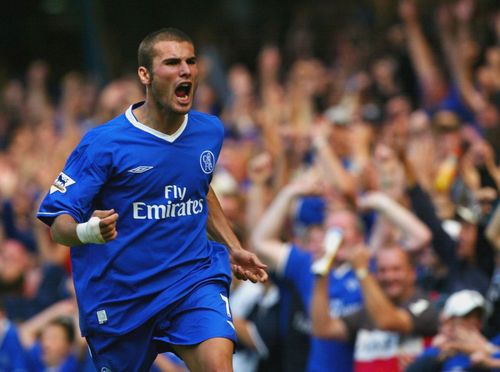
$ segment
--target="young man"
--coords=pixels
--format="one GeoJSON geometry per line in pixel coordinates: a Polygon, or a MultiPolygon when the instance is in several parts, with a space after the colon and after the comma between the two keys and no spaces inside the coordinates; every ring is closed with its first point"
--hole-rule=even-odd
{"type": "Polygon", "coordinates": [[[230,370],[235,335],[228,300],[228,289],[231,278],[228,260],[236,276],[254,281],[266,281],[265,267],[254,254],[244,250],[229,226],[210,184],[223,139],[223,126],[217,117],[191,111],[198,75],[194,46],[190,38],[178,29],[168,28],[151,33],[141,42],[138,52],[140,82],[146,87],[146,101],[131,106],[124,114],[89,132],[70,156],[64,170],[57,178],[41,206],[38,217],[50,226],[53,238],[60,243],[72,246],[72,267],[79,307],[82,334],[87,338],[97,371],[116,371],[147,370],[159,352],[172,349],[181,356],[191,370],[230,370]],[[207,233],[225,246],[208,239],[207,233]]]}

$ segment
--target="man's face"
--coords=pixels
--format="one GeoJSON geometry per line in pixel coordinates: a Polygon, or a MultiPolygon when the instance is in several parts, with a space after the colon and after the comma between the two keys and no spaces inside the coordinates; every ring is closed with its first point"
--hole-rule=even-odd
{"type": "Polygon", "coordinates": [[[393,301],[399,302],[413,287],[415,279],[415,272],[402,251],[398,249],[382,249],[377,255],[377,279],[385,294],[393,301]]]}
{"type": "Polygon", "coordinates": [[[68,354],[71,346],[67,339],[66,334],[62,326],[53,324],[49,324],[51,325],[46,326],[41,335],[42,356],[44,361],[47,366],[55,366],[62,362],[68,354]]]}
{"type": "Polygon", "coordinates": [[[185,114],[191,109],[198,79],[198,71],[194,47],[190,42],[184,41],[160,41],[153,47],[154,53],[150,75],[149,86],[152,99],[164,110],[180,114],[185,114]]]}

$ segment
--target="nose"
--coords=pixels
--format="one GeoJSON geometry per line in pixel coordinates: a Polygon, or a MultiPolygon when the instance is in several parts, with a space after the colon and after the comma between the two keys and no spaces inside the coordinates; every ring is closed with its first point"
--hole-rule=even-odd
{"type": "Polygon", "coordinates": [[[184,76],[190,76],[191,74],[191,67],[186,61],[182,61],[180,65],[180,72],[179,70],[180,76],[186,77],[184,76]]]}

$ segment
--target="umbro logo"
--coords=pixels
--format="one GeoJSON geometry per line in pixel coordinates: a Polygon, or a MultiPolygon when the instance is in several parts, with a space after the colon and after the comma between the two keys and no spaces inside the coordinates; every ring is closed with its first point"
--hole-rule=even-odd
{"type": "Polygon", "coordinates": [[[128,172],[138,174],[143,173],[153,168],[153,166],[138,166],[138,167],[128,170],[128,172]]]}

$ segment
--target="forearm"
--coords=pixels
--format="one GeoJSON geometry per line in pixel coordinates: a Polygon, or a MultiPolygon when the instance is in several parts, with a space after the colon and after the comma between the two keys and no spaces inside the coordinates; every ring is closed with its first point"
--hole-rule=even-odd
{"type": "Polygon", "coordinates": [[[70,215],[64,214],[57,217],[54,221],[51,227],[51,235],[53,240],[58,243],[63,245],[70,246],[75,246],[83,244],[78,237],[76,232],[77,222],[70,215]]]}
{"type": "Polygon", "coordinates": [[[235,317],[234,316],[233,321],[239,342],[243,344],[246,348],[255,349],[256,347],[255,343],[250,332],[249,327],[250,322],[244,319],[235,317]]]}
{"type": "Polygon", "coordinates": [[[377,218],[374,223],[373,227],[372,227],[369,239],[369,243],[368,245],[371,252],[376,252],[386,246],[388,241],[390,241],[393,237],[392,231],[393,231],[392,227],[385,218],[377,218]]]}
{"type": "Polygon", "coordinates": [[[330,322],[329,306],[328,291],[328,276],[320,277],[317,278],[313,293],[311,311],[312,331],[315,336],[320,337],[330,337],[325,331],[326,329],[325,325],[330,322]]]}
{"type": "Polygon", "coordinates": [[[416,249],[420,248],[431,241],[432,235],[428,227],[411,212],[386,195],[380,194],[377,209],[390,223],[403,231],[406,236],[410,238],[411,245],[410,249],[416,249]]]}
{"type": "Polygon", "coordinates": [[[313,293],[311,311],[312,331],[314,336],[321,338],[330,338],[340,340],[348,340],[348,335],[347,328],[342,320],[330,316],[330,302],[328,294],[328,275],[317,277],[313,293]]]}
{"type": "Polygon", "coordinates": [[[23,345],[27,348],[31,347],[40,332],[49,322],[58,317],[63,316],[72,316],[76,312],[74,300],[62,300],[47,308],[21,324],[19,328],[20,338],[23,345]]]}
{"type": "Polygon", "coordinates": [[[262,241],[278,239],[287,217],[287,215],[291,202],[295,196],[295,194],[290,187],[285,187],[276,197],[266,211],[255,228],[252,241],[257,245],[262,241]]]}
{"type": "Polygon", "coordinates": [[[434,87],[436,83],[442,83],[441,78],[436,65],[433,59],[433,55],[429,45],[424,35],[421,25],[416,21],[406,22],[406,27],[408,39],[408,45],[411,58],[413,64],[420,82],[424,91],[428,91],[434,87]]]}
{"type": "Polygon", "coordinates": [[[410,316],[402,310],[397,308],[388,298],[384,293],[374,277],[369,273],[362,278],[360,280],[363,295],[364,305],[368,313],[378,328],[386,330],[408,333],[411,331],[412,327],[410,316]]]}
{"type": "Polygon", "coordinates": [[[231,253],[236,250],[242,249],[241,244],[231,227],[214,192],[210,186],[207,196],[208,211],[207,228],[207,232],[212,239],[226,245],[231,253]]]}
{"type": "Polygon", "coordinates": [[[330,146],[326,139],[322,137],[319,137],[314,139],[314,146],[317,152],[318,157],[317,158],[318,163],[321,167],[328,182],[339,192],[348,198],[353,199],[355,194],[355,179],[343,166],[340,160],[330,146]]]}

